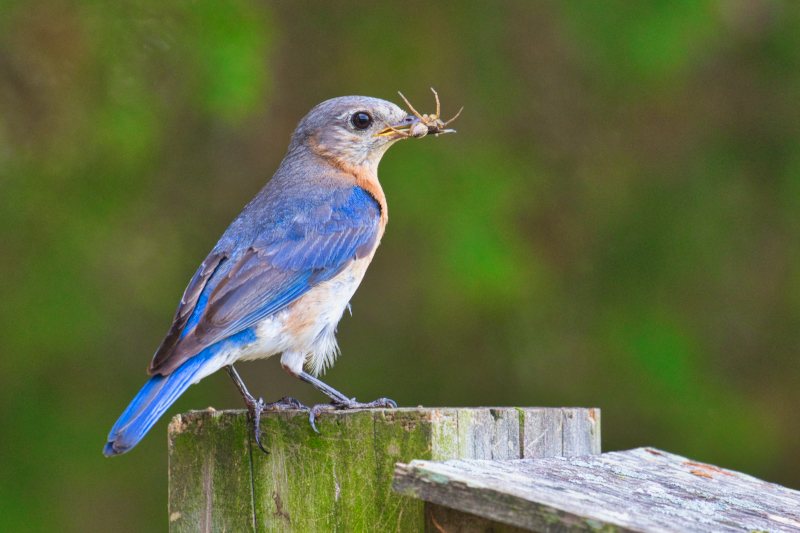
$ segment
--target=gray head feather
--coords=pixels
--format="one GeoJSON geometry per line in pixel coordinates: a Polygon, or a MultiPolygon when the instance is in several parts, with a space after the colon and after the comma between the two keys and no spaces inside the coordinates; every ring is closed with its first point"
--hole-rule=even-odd
{"type": "Polygon", "coordinates": [[[302,148],[310,148],[319,155],[335,158],[343,162],[355,165],[376,164],[389,146],[403,137],[394,135],[376,135],[390,124],[398,124],[407,116],[406,112],[393,103],[375,98],[359,96],[347,96],[328,100],[316,106],[301,120],[293,135],[290,150],[302,148]],[[363,129],[356,127],[353,118],[360,113],[366,113],[370,118],[370,125],[363,129]]]}

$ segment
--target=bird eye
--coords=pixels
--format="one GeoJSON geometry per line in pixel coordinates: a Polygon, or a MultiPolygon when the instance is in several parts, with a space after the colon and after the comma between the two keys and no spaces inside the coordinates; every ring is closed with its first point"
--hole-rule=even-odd
{"type": "Polygon", "coordinates": [[[372,124],[373,120],[372,116],[368,112],[361,111],[361,112],[354,113],[351,120],[354,127],[358,129],[363,130],[367,129],[372,124]]]}

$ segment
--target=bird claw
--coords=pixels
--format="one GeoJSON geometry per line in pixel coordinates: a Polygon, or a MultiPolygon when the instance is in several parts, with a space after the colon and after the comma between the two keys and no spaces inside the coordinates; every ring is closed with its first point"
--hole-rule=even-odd
{"type": "Polygon", "coordinates": [[[368,403],[361,403],[356,401],[354,397],[346,401],[341,401],[335,400],[325,404],[319,404],[315,405],[310,409],[309,418],[310,424],[312,428],[316,433],[321,434],[315,424],[316,417],[323,413],[334,410],[355,409],[390,408],[397,408],[396,402],[387,398],[380,398],[368,403]]]}
{"type": "Polygon", "coordinates": [[[255,400],[252,396],[244,398],[248,408],[250,416],[254,419],[254,434],[257,445],[265,454],[270,454],[264,447],[261,442],[261,433],[260,422],[261,414],[266,411],[306,410],[310,410],[310,408],[292,397],[285,397],[275,402],[269,403],[265,403],[262,398],[255,400]]]}
{"type": "Polygon", "coordinates": [[[288,397],[284,397],[277,401],[270,404],[265,404],[264,410],[276,411],[291,410],[309,410],[310,408],[294,398],[288,397]]]}

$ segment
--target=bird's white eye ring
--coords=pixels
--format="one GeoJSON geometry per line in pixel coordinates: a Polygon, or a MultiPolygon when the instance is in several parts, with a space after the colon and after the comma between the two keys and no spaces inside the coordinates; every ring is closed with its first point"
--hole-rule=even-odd
{"type": "Polygon", "coordinates": [[[351,118],[351,122],[355,128],[361,130],[365,130],[371,126],[373,122],[373,118],[368,112],[364,111],[360,111],[353,114],[351,118]]]}

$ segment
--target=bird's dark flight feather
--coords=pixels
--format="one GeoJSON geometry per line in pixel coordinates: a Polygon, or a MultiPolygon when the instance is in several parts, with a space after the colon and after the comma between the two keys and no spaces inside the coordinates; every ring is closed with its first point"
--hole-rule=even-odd
{"type": "MultiPolygon", "coordinates": [[[[246,239],[230,239],[227,232],[201,266],[184,293],[169,332],[154,357],[149,369],[149,373],[167,375],[188,359],[213,344],[253,326],[305,294],[310,288],[335,276],[354,260],[370,253],[379,234],[380,205],[363,189],[350,185],[333,188],[322,188],[318,194],[273,206],[268,202],[258,202],[264,191],[250,204],[231,227],[239,226],[240,219],[255,218],[270,230],[255,233],[246,239]]],[[[291,189],[290,185],[274,179],[269,185],[291,189]]]]}

